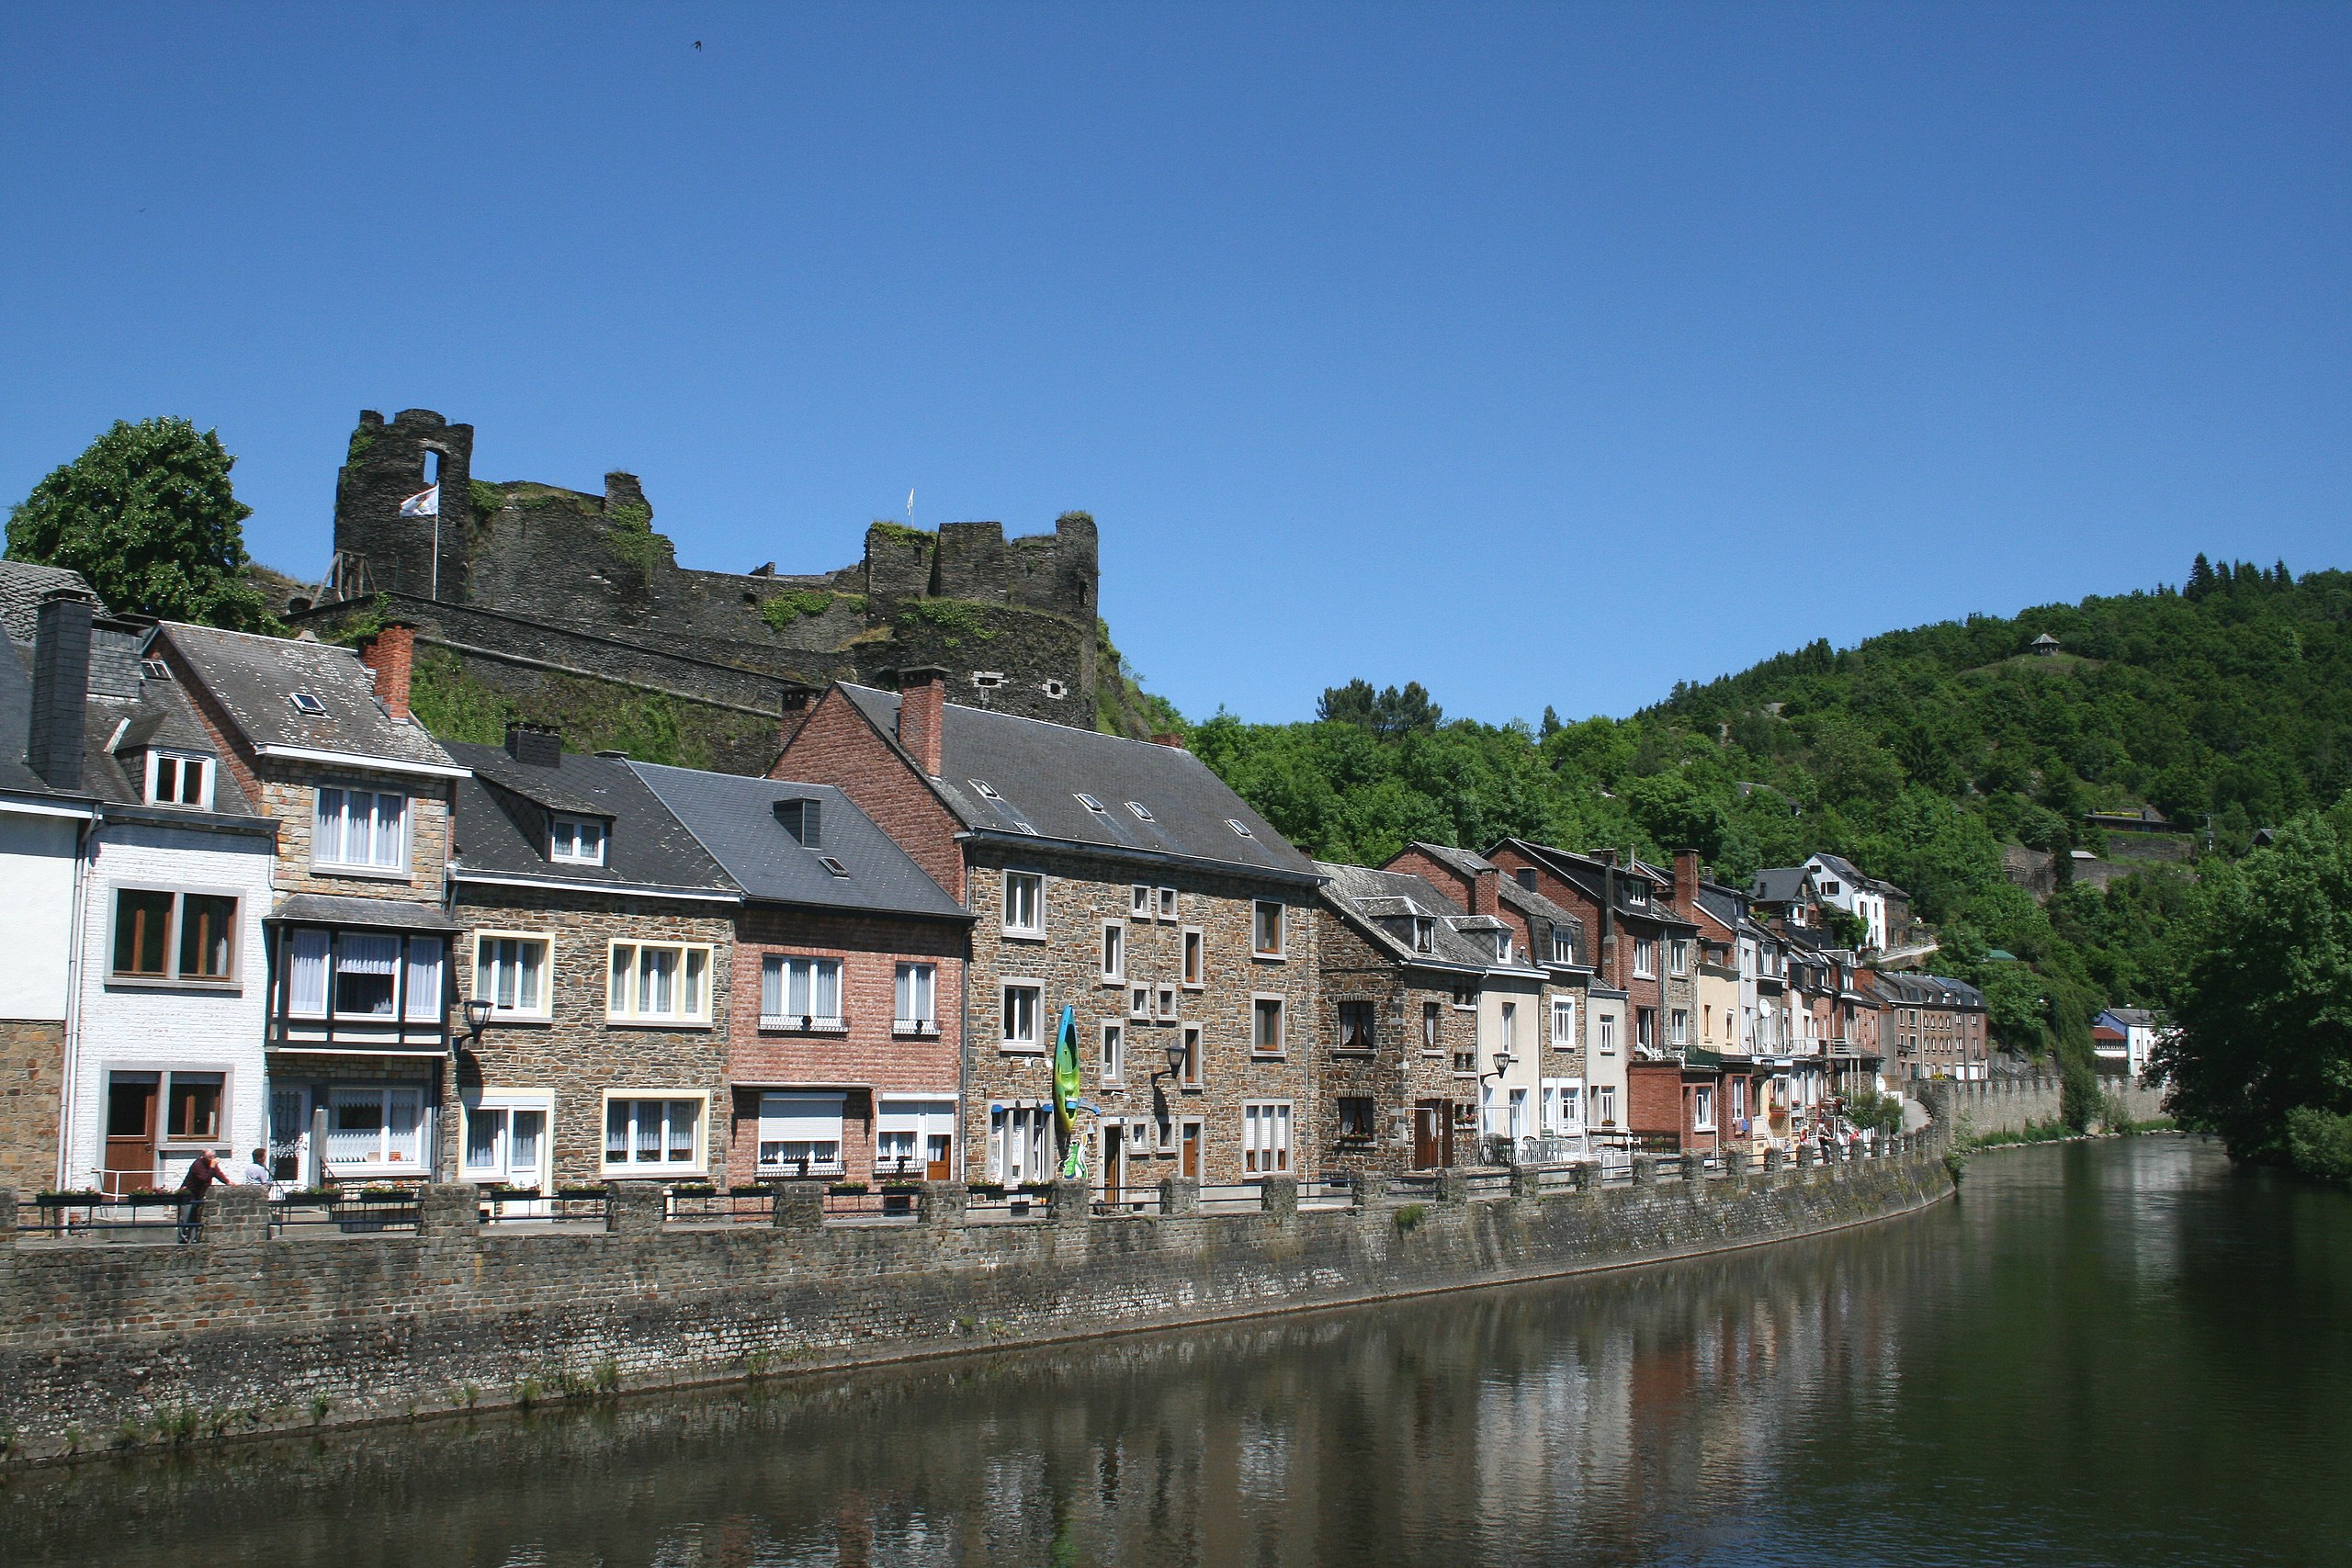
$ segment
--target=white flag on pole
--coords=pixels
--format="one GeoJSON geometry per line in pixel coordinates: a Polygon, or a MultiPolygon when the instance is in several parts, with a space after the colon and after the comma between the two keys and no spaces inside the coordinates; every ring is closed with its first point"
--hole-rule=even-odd
{"type": "Polygon", "coordinates": [[[439,516],[439,486],[437,482],[431,487],[403,501],[398,513],[402,516],[439,516]]]}

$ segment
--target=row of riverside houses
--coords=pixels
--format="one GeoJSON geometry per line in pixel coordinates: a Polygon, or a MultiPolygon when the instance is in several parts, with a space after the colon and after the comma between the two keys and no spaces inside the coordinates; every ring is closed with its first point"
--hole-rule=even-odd
{"type": "Polygon", "coordinates": [[[1904,1072],[1963,1074],[1971,1051],[1957,983],[1876,976],[1826,931],[1809,872],[1779,900],[1713,883],[1689,852],[1668,868],[1507,839],[1485,853],[1416,842],[1379,869],[1309,861],[1186,750],[947,703],[941,671],[902,670],[895,690],[790,688],[771,776],[721,774],[564,751],[558,733],[514,725],[503,747],[436,742],[408,711],[411,633],[388,626],[360,649],[109,616],[72,573],[0,562],[11,658],[1,661],[0,826],[11,957],[0,998],[0,1184],[123,1191],[173,1187],[195,1153],[266,1147],[274,1178],[296,1185],[440,1179],[537,1188],[632,1178],[743,1184],[783,1177],[1046,1181],[1059,1167],[1050,1054],[1065,1007],[1082,1047],[1088,1168],[1108,1190],[1587,1155],[1595,1145],[1707,1149],[1783,1145],[1828,1127],[1838,1094],[1881,1083],[1891,1046],[1904,1072]]]}

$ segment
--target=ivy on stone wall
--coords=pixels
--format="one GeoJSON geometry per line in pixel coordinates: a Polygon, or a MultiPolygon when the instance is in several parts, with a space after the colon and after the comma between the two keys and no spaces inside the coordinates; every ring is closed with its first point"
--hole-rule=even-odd
{"type": "Polygon", "coordinates": [[[942,633],[941,645],[949,649],[960,649],[965,638],[981,642],[995,640],[999,632],[987,626],[987,619],[993,607],[967,601],[944,598],[926,598],[910,602],[899,614],[900,630],[911,632],[926,626],[942,633]]]}
{"type": "Polygon", "coordinates": [[[865,595],[853,593],[833,593],[822,591],[806,590],[777,594],[762,602],[759,610],[762,619],[774,630],[781,632],[798,619],[820,616],[837,603],[854,612],[863,612],[866,604],[865,595]]]}

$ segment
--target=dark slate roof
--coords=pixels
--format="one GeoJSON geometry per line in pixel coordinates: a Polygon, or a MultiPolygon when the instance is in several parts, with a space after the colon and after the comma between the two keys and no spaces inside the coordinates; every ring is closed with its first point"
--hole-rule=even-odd
{"type": "Polygon", "coordinates": [[[27,764],[26,756],[29,739],[32,682],[28,662],[29,649],[18,653],[12,641],[0,660],[0,790],[15,793],[48,793],[47,784],[27,764]]]}
{"type": "Polygon", "coordinates": [[[474,774],[458,784],[452,872],[518,875],[591,886],[618,886],[733,894],[736,886],[688,829],[679,822],[625,761],[565,752],[553,768],[521,764],[501,747],[452,743],[447,750],[474,774]],[[607,819],[606,864],[592,866],[550,861],[546,812],[551,810],[607,819]]]}
{"type": "MultiPolygon", "coordinates": [[[[2107,1016],[2126,1027],[2153,1028],[2158,1026],[2158,1016],[2151,1010],[2125,1008],[2107,1009],[2107,1016]]],[[[1946,981],[1945,984],[1971,991],[1981,1004],[1981,993],[1974,993],[1973,987],[1965,987],[1958,981],[1946,981]]]]}
{"type": "Polygon", "coordinates": [[[967,921],[971,917],[842,793],[832,786],[734,775],[635,762],[627,764],[749,897],[763,901],[967,921]],[[776,802],[805,798],[820,801],[820,846],[807,849],[790,835],[774,813],[776,802]],[[839,861],[849,875],[835,876],[820,863],[820,855],[839,861]]]}
{"type": "Polygon", "coordinates": [[[1792,902],[1802,897],[1808,874],[1805,866],[1766,868],[1757,873],[1751,886],[1750,897],[1756,903],[1779,905],[1792,902]]]}
{"type": "Polygon", "coordinates": [[[1499,874],[1499,868],[1484,857],[1464,849],[1425,840],[1416,840],[1410,846],[1453,868],[1466,876],[1474,877],[1490,872],[1499,874]]]}
{"type": "Polygon", "coordinates": [[[184,691],[168,680],[141,680],[141,694],[134,698],[91,694],[85,718],[83,793],[115,806],[144,806],[146,773],[143,754],[153,748],[214,758],[212,807],[208,813],[173,807],[144,807],[161,818],[235,819],[276,832],[276,822],[258,814],[232,778],[218,766],[218,749],[193,712],[184,691]]]}
{"type": "Polygon", "coordinates": [[[415,721],[394,721],[374,695],[374,676],[351,649],[333,645],[266,637],[168,622],[158,628],[248,744],[305,749],[435,767],[454,767],[448,753],[415,721]],[[323,716],[309,716],[297,710],[290,698],[297,690],[316,695],[327,711],[323,716]]]}
{"type": "MultiPolygon", "coordinates": [[[[1089,847],[1182,858],[1304,880],[1314,876],[1313,864],[1196,757],[1181,748],[1114,737],[1049,722],[948,704],[943,722],[941,793],[953,811],[974,830],[1027,835],[1089,847]],[[1091,811],[1076,796],[1089,794],[1106,809],[1091,811]],[[1128,803],[1138,803],[1151,814],[1149,821],[1136,817],[1128,803]],[[982,796],[974,781],[985,782],[999,798],[982,796]],[[1228,824],[1237,820],[1251,830],[1246,838],[1228,824]]],[[[896,739],[898,694],[844,683],[840,688],[885,737],[896,739]]]]}
{"type": "Polygon", "coordinates": [[[1325,899],[1377,946],[1398,961],[1435,966],[1482,971],[1497,966],[1492,949],[1473,942],[1453,929],[1453,920],[1464,918],[1462,909],[1421,876],[1354,865],[1317,862],[1314,866],[1327,880],[1322,891],[1325,899]],[[1399,935],[1382,923],[1382,918],[1420,914],[1434,919],[1432,953],[1415,952],[1408,935],[1399,935]]]}
{"type": "MultiPolygon", "coordinates": [[[[1672,928],[1696,931],[1695,923],[1684,919],[1668,901],[1671,887],[1671,874],[1636,860],[1617,870],[1615,908],[1618,916],[1672,928]],[[1650,884],[1650,897],[1636,904],[1627,895],[1627,883],[1638,879],[1650,884]]],[[[1610,880],[1605,863],[1598,858],[1517,839],[1505,839],[1497,847],[1506,843],[1577,887],[1599,904],[1604,886],[1610,880]]]]}
{"type": "Polygon", "coordinates": [[[275,921],[300,921],[446,933],[459,931],[437,904],[425,904],[394,898],[375,898],[294,893],[281,899],[268,919],[275,921]]]}
{"type": "Polygon", "coordinates": [[[1553,929],[1563,928],[1569,933],[1576,964],[1589,962],[1582,919],[1538,893],[1525,888],[1486,858],[1463,848],[1418,840],[1410,846],[1473,878],[1491,872],[1498,877],[1499,900],[1528,919],[1532,941],[1542,950],[1534,957],[1548,963],[1548,935],[1553,929]]]}
{"type": "MultiPolygon", "coordinates": [[[[88,594],[95,603],[98,598],[80,573],[72,570],[27,562],[0,560],[0,626],[9,638],[28,652],[35,640],[40,603],[49,593],[63,588],[88,594]]],[[[98,614],[107,613],[103,604],[97,604],[98,614]]]]}
{"type": "Polygon", "coordinates": [[[1742,900],[1733,890],[1702,881],[1695,898],[1699,906],[1726,929],[1736,931],[1743,919],[1742,900]]]}

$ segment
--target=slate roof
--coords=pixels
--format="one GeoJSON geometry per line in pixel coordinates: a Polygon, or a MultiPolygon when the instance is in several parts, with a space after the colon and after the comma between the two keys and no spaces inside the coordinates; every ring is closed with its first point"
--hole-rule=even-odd
{"type": "Polygon", "coordinates": [[[32,704],[32,680],[27,661],[30,649],[18,653],[11,638],[7,658],[0,658],[0,791],[19,794],[50,794],[46,783],[26,762],[32,704]]]}
{"type": "Polygon", "coordinates": [[[274,921],[295,921],[447,933],[461,931],[438,905],[392,899],[293,893],[281,899],[267,919],[274,921]]]}
{"type": "MultiPolygon", "coordinates": [[[[2150,1010],[2123,1008],[2107,1009],[2106,1015],[2126,1028],[2158,1028],[2160,1021],[2156,1013],[2150,1010]]],[[[1947,982],[1958,987],[1960,982],[1947,982]]],[[[1977,997],[1981,1004],[1981,993],[1977,997]]]]}
{"type": "Polygon", "coordinates": [[[1764,868],[1757,873],[1751,885],[1750,898],[1758,904],[1784,905],[1799,900],[1803,896],[1808,873],[1806,867],[1805,866],[1764,868]]]}
{"type": "Polygon", "coordinates": [[[170,680],[147,679],[141,682],[141,694],[134,699],[93,693],[87,699],[82,793],[114,806],[138,806],[159,819],[238,819],[277,829],[276,822],[257,813],[236,784],[218,765],[218,749],[195,715],[184,692],[170,680]],[[208,811],[144,804],[146,773],[143,753],[153,748],[214,758],[212,807],[208,811]]]}
{"type": "Polygon", "coordinates": [[[1326,879],[1322,896],[1374,944],[1397,961],[1431,966],[1483,972],[1498,966],[1491,948],[1473,942],[1454,930],[1453,920],[1466,918],[1459,908],[1425,879],[1415,874],[1340,863],[1311,863],[1326,879]],[[1431,953],[1416,952],[1408,933],[1401,936],[1382,923],[1381,916],[1423,915],[1434,920],[1431,953]]]}
{"type": "Polygon", "coordinates": [[[967,921],[971,915],[933,881],[841,791],[831,786],[703,772],[639,762],[625,763],[750,898],[766,902],[967,921]],[[777,801],[811,798],[820,802],[820,844],[808,849],[794,839],[774,814],[777,801]],[[837,860],[849,874],[838,877],[820,863],[820,855],[837,860]]]}
{"type": "MultiPolygon", "coordinates": [[[[1301,881],[1312,879],[1315,865],[1189,750],[948,703],[942,724],[942,777],[933,782],[953,812],[972,830],[1028,836],[1087,847],[1170,856],[1301,881]],[[1076,797],[1092,795],[1105,809],[1092,811],[1076,797]],[[1131,801],[1149,811],[1148,821],[1134,814],[1131,801]],[[975,781],[988,784],[997,798],[982,795],[975,781]],[[1245,837],[1228,822],[1238,821],[1251,831],[1245,837]]],[[[885,738],[896,739],[899,694],[844,682],[839,687],[885,738]]]]}
{"type": "Polygon", "coordinates": [[[1982,992],[1962,981],[1921,972],[1886,971],[1878,973],[1879,987],[1900,1006],[1984,1008],[1984,1002],[1982,992]]]}
{"type": "Polygon", "coordinates": [[[441,768],[455,767],[448,753],[416,721],[394,721],[374,694],[374,676],[352,650],[333,645],[272,637],[167,622],[157,629],[248,744],[311,750],[441,768]],[[322,716],[308,716],[295,708],[290,695],[299,690],[316,696],[327,711],[322,716]]]}
{"type": "Polygon", "coordinates": [[[449,754],[474,774],[458,784],[452,873],[518,875],[580,885],[735,894],[736,886],[690,831],[671,813],[625,761],[566,752],[552,768],[522,764],[501,747],[452,743],[449,754]],[[600,818],[608,821],[605,865],[592,866],[549,860],[547,813],[550,810],[600,818]]]}
{"type": "Polygon", "coordinates": [[[1697,890],[1696,904],[1727,931],[1736,933],[1744,919],[1741,898],[1734,890],[1702,881],[1697,890]]]}
{"type": "MultiPolygon", "coordinates": [[[[1671,874],[1634,859],[1614,877],[1617,916],[1677,929],[1696,931],[1695,923],[1684,919],[1667,900],[1672,883],[1671,874]],[[1637,904],[1627,896],[1628,882],[1639,878],[1651,883],[1651,897],[1637,904]]],[[[1505,839],[1497,847],[1506,843],[1577,886],[1599,904],[1604,886],[1609,880],[1606,867],[1600,859],[1520,839],[1505,839]]]]}
{"type": "MultiPolygon", "coordinates": [[[[60,589],[75,590],[89,595],[94,602],[98,598],[80,573],[67,569],[26,562],[0,561],[0,626],[11,641],[20,646],[19,658],[28,656],[37,635],[38,610],[42,597],[60,589]]],[[[98,614],[107,613],[101,602],[98,614]]]]}

